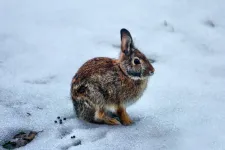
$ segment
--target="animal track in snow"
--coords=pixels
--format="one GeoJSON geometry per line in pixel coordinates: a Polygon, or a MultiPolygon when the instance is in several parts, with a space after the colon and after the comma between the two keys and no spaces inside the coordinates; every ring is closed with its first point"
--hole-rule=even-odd
{"type": "Polygon", "coordinates": [[[164,27],[168,30],[167,31],[171,32],[175,32],[175,30],[173,26],[173,24],[172,26],[169,22],[168,24],[168,21],[165,20],[163,23],[164,27]]]}
{"type": "Polygon", "coordinates": [[[95,136],[91,142],[95,142],[100,140],[106,138],[107,132],[108,131],[102,131],[100,132],[95,136]]]}
{"type": "Polygon", "coordinates": [[[56,76],[54,75],[50,76],[40,79],[32,80],[27,80],[23,81],[26,83],[33,84],[44,84],[42,85],[50,83],[52,80],[56,78],[56,76]]]}
{"type": "Polygon", "coordinates": [[[59,130],[59,136],[61,139],[71,134],[73,129],[73,127],[71,126],[62,126],[64,127],[60,127],[59,130]]]}
{"type": "Polygon", "coordinates": [[[215,23],[211,20],[205,20],[204,23],[206,26],[213,28],[215,28],[215,23]]]}

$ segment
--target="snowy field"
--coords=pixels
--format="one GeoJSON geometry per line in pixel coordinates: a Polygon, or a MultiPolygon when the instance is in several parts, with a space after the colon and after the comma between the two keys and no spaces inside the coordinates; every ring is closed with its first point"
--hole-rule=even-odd
{"type": "Polygon", "coordinates": [[[32,142],[17,150],[128,150],[225,150],[225,0],[113,0],[109,1],[103,0],[5,0],[0,0],[0,144],[9,139],[21,130],[32,130],[39,131],[43,130],[32,142]],[[153,64],[156,72],[149,82],[148,87],[143,96],[137,103],[128,108],[128,113],[135,122],[132,126],[113,126],[89,124],[80,121],[75,118],[70,97],[70,85],[72,77],[81,65],[90,58],[101,56],[117,58],[119,53],[120,36],[119,32],[121,28],[127,28],[132,34],[137,47],[150,58],[156,60],[153,64]],[[57,116],[69,118],[61,125],[53,123],[57,116]],[[73,146],[76,140],[81,140],[81,145],[73,146]],[[70,138],[75,135],[75,139],[70,138]]]}

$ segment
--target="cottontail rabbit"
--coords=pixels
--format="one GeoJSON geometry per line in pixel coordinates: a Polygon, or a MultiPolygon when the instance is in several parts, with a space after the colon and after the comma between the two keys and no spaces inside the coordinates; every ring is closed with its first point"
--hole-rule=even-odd
{"type": "Polygon", "coordinates": [[[80,67],[78,71],[75,75],[72,80],[71,87],[71,96],[74,107],[77,117],[83,120],[94,123],[103,123],[111,125],[116,125],[120,124],[127,125],[131,124],[132,122],[126,111],[127,106],[132,104],[138,100],[141,96],[146,88],[149,76],[154,75],[154,69],[144,54],[139,51],[134,45],[131,34],[128,30],[124,28],[120,30],[121,40],[121,50],[120,54],[119,59],[115,59],[103,57],[99,57],[89,60],[80,67]],[[110,110],[114,110],[115,114],[119,117],[120,122],[116,119],[111,117],[106,113],[110,110]]]}

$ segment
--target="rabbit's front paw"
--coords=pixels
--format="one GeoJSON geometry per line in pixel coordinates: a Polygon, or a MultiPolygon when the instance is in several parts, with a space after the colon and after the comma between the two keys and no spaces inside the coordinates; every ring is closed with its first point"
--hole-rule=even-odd
{"type": "Polygon", "coordinates": [[[129,117],[128,115],[121,117],[121,121],[123,125],[131,125],[133,122],[129,117]]]}
{"type": "Polygon", "coordinates": [[[125,108],[122,107],[118,109],[117,112],[118,115],[120,119],[122,124],[125,125],[131,125],[133,122],[130,118],[125,109],[125,108]]]}

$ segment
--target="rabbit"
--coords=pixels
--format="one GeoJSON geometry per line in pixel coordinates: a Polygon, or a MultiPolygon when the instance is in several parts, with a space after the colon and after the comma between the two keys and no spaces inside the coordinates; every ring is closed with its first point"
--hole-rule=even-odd
{"type": "Polygon", "coordinates": [[[109,58],[105,57],[99,57],[93,58],[84,63],[78,70],[72,79],[70,91],[76,117],[87,122],[92,123],[114,125],[130,125],[134,122],[130,118],[126,110],[126,108],[137,101],[141,97],[147,86],[148,81],[149,77],[154,74],[155,70],[149,61],[144,54],[139,51],[134,45],[132,37],[130,33],[127,29],[123,28],[120,30],[121,44],[121,49],[120,54],[118,59],[109,58]],[[107,112],[113,112],[117,115],[119,119],[114,118],[107,114],[107,112]]]}

